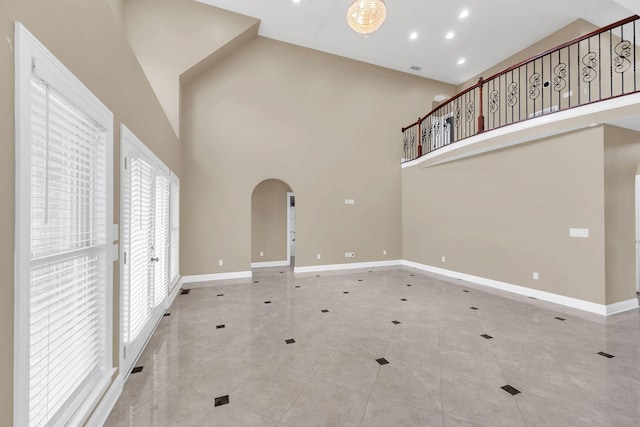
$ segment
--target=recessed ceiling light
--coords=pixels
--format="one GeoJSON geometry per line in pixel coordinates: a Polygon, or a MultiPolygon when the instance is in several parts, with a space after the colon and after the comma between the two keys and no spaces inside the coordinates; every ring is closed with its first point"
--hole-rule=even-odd
{"type": "Polygon", "coordinates": [[[459,64],[457,65],[461,65],[465,63],[466,61],[466,59],[464,58],[460,58],[457,63],[459,64]]]}
{"type": "Polygon", "coordinates": [[[416,32],[412,32],[410,35],[410,39],[413,40],[417,38],[418,37],[418,33],[416,32]]]}
{"type": "Polygon", "coordinates": [[[302,0],[291,0],[295,3],[298,3],[302,0]]]}
{"type": "Polygon", "coordinates": [[[451,39],[453,38],[455,34],[452,32],[448,32],[446,35],[446,39],[451,39]]]}
{"type": "Polygon", "coordinates": [[[465,9],[461,11],[459,15],[459,18],[462,19],[466,18],[469,14],[469,11],[466,9],[465,9]]]}

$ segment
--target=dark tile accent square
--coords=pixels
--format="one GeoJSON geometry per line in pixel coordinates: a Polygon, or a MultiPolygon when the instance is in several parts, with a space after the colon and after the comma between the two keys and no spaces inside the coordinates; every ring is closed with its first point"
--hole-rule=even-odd
{"type": "Polygon", "coordinates": [[[223,324],[219,325],[218,326],[217,324],[216,329],[221,329],[225,328],[225,325],[223,324]]]}
{"type": "Polygon", "coordinates": [[[182,289],[180,293],[182,295],[188,295],[190,293],[190,289],[182,289]]]}
{"type": "Polygon", "coordinates": [[[483,334],[480,336],[486,339],[492,339],[493,337],[487,334],[483,334]]]}
{"type": "Polygon", "coordinates": [[[295,288],[300,288],[301,286],[300,285],[296,285],[295,288]]]}
{"type": "Polygon", "coordinates": [[[360,282],[364,281],[362,279],[358,279],[359,283],[360,282]]]}
{"type": "Polygon", "coordinates": [[[228,404],[229,402],[229,395],[225,395],[225,396],[216,397],[214,403],[215,401],[215,407],[228,404]]]}
{"type": "Polygon", "coordinates": [[[282,274],[285,272],[283,271],[278,272],[281,274],[282,274]]]}
{"type": "Polygon", "coordinates": [[[412,277],[416,276],[414,274],[410,274],[411,278],[412,277]]]}
{"type": "Polygon", "coordinates": [[[519,390],[509,385],[505,385],[500,388],[512,395],[516,395],[522,392],[519,391],[519,390]]]}
{"type": "Polygon", "coordinates": [[[271,304],[271,301],[265,301],[264,304],[271,304]]]}
{"type": "Polygon", "coordinates": [[[286,339],[285,342],[286,344],[290,344],[295,343],[295,340],[293,339],[286,339]]]}
{"type": "Polygon", "coordinates": [[[463,290],[463,292],[467,293],[471,291],[468,290],[463,290]]]}
{"type": "Polygon", "coordinates": [[[600,351],[602,352],[598,352],[597,354],[608,358],[613,358],[616,356],[600,351]]]}
{"type": "Polygon", "coordinates": [[[369,269],[368,273],[372,273],[371,269],[370,271],[369,269]]]}
{"type": "Polygon", "coordinates": [[[468,307],[473,310],[478,310],[478,308],[476,307],[468,307]]]}
{"type": "Polygon", "coordinates": [[[137,373],[142,372],[143,368],[143,366],[137,366],[132,369],[131,373],[137,373]]]}
{"type": "Polygon", "coordinates": [[[221,297],[225,295],[223,294],[217,294],[217,297],[221,297]]]}
{"type": "Polygon", "coordinates": [[[565,321],[567,319],[560,317],[554,317],[554,319],[561,321],[565,321]]]}
{"type": "Polygon", "coordinates": [[[349,294],[349,291],[344,291],[343,294],[349,294]]]}
{"type": "Polygon", "coordinates": [[[321,275],[316,275],[316,277],[321,277],[321,275]]]}
{"type": "Polygon", "coordinates": [[[409,284],[406,284],[407,287],[411,287],[413,285],[409,284]]]}
{"type": "Polygon", "coordinates": [[[327,313],[330,311],[326,309],[324,309],[320,311],[323,313],[327,313]]]}
{"type": "Polygon", "coordinates": [[[384,358],[378,358],[380,359],[376,359],[376,363],[377,362],[381,365],[385,365],[390,363],[384,358]]]}
{"type": "Polygon", "coordinates": [[[254,285],[255,284],[259,283],[259,281],[253,281],[254,285]]]}
{"type": "Polygon", "coordinates": [[[171,313],[164,313],[163,317],[166,317],[171,316],[171,313]]]}
{"type": "Polygon", "coordinates": [[[390,323],[397,324],[395,325],[400,324],[401,324],[401,322],[397,320],[394,320],[390,323]]]}
{"type": "Polygon", "coordinates": [[[537,298],[533,297],[529,297],[529,299],[537,300],[537,298]]]}
{"type": "Polygon", "coordinates": [[[405,298],[403,298],[399,300],[403,301],[407,301],[407,299],[405,298]]]}

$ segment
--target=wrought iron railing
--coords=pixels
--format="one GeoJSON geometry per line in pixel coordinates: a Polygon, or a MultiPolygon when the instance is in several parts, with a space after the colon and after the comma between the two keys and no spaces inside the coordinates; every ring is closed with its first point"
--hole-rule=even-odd
{"type": "Polygon", "coordinates": [[[403,162],[410,161],[446,146],[477,134],[552,113],[630,94],[640,92],[640,67],[636,58],[640,52],[637,45],[640,40],[640,32],[636,33],[640,17],[632,16],[556,47],[515,65],[486,79],[480,78],[478,83],[448,100],[417,121],[403,128],[403,162]]]}

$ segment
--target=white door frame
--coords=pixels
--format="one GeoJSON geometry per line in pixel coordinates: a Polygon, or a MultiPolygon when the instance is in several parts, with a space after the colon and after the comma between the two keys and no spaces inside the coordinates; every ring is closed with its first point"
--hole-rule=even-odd
{"type": "Polygon", "coordinates": [[[635,175],[635,220],[636,224],[635,241],[636,269],[636,292],[640,292],[640,175],[635,175]]]}
{"type": "Polygon", "coordinates": [[[290,265],[291,261],[291,244],[290,240],[291,226],[291,220],[290,197],[295,195],[295,193],[291,192],[287,192],[286,203],[287,211],[287,233],[286,237],[287,251],[287,264],[285,265],[290,265]]]}

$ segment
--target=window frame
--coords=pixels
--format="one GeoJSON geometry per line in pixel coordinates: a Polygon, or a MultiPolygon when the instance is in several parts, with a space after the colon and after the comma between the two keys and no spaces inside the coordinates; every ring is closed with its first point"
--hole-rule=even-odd
{"type": "Polygon", "coordinates": [[[102,345],[105,353],[100,356],[103,369],[98,385],[87,394],[73,400],[64,421],[73,424],[84,424],[110,385],[116,369],[113,365],[113,259],[111,247],[113,239],[113,115],[109,109],[20,23],[16,21],[15,29],[15,192],[14,293],[14,425],[29,425],[30,328],[30,250],[31,220],[30,216],[31,196],[31,81],[33,69],[37,69],[37,74],[105,129],[105,256],[104,320],[104,335],[102,345]]]}

